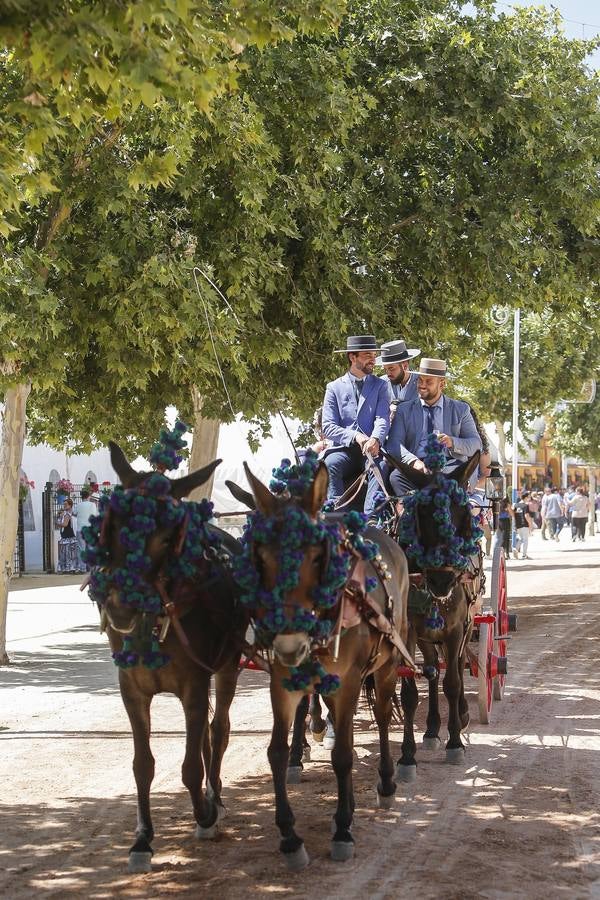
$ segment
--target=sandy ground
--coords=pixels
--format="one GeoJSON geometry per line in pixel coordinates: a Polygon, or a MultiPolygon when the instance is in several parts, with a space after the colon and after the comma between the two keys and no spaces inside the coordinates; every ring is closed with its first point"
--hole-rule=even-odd
{"type": "MultiPolygon", "coordinates": [[[[465,766],[447,767],[442,752],[420,752],[417,784],[399,787],[395,808],[388,813],[374,809],[378,740],[363,709],[356,720],[356,859],[336,864],[327,857],[336,786],[326,750],[316,746],[301,785],[290,790],[299,832],[304,838],[313,864],[301,875],[290,875],[279,857],[266,752],[270,723],[266,675],[244,672],[234,704],[232,740],[224,762],[225,799],[229,813],[217,842],[196,843],[188,797],[179,779],[184,744],[183,717],[174,697],[157,697],[153,707],[153,751],[158,765],[152,794],[155,829],[153,872],[145,876],[127,876],[126,857],[136,820],[130,735],[105,637],[98,634],[96,615],[85,594],[79,594],[75,580],[22,578],[11,595],[8,630],[12,666],[0,670],[0,895],[15,900],[28,897],[127,898],[189,897],[218,898],[266,897],[385,898],[571,898],[600,897],[600,689],[596,672],[600,647],[600,537],[575,545],[564,535],[560,546],[535,538],[530,550],[534,560],[508,563],[510,607],[519,614],[519,631],[509,646],[510,676],[504,701],[494,706],[492,725],[479,726],[473,679],[469,682],[472,722],[465,766]]],[[[423,728],[425,704],[421,703],[417,724],[423,728]]]]}

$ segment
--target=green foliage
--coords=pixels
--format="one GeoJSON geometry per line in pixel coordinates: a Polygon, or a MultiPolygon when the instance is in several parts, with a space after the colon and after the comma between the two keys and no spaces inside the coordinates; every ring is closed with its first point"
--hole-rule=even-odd
{"type": "Polygon", "coordinates": [[[583,460],[589,463],[600,463],[600,403],[597,398],[592,404],[579,403],[561,404],[549,421],[549,437],[553,446],[561,453],[583,460]]]}
{"type": "Polygon", "coordinates": [[[340,373],[346,361],[332,355],[348,333],[373,332],[382,340],[404,336],[427,355],[446,356],[483,419],[507,418],[510,401],[511,327],[493,328],[488,312],[498,303],[523,309],[523,398],[526,414],[535,415],[572,390],[595,360],[599,117],[596,78],[585,69],[586,44],[565,39],[542,12],[527,10],[496,17],[488,3],[470,17],[452,0],[369,0],[351,3],[338,31],[331,30],[342,4],[147,0],[126,4],[67,0],[47,5],[21,3],[3,32],[7,48],[0,56],[0,229],[6,240],[0,252],[0,357],[33,383],[28,419],[32,438],[84,449],[111,436],[145,450],[167,405],[173,402],[187,418],[193,383],[205,398],[204,414],[226,421],[239,411],[260,424],[276,409],[310,419],[327,379],[340,373]],[[223,288],[234,312],[201,277],[199,298],[192,273],[196,264],[223,288]]]}

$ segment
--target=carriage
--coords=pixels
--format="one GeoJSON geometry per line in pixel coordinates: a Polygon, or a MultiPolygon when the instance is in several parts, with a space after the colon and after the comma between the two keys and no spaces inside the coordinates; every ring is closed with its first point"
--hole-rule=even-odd
{"type": "MultiPolygon", "coordinates": [[[[472,677],[477,678],[477,691],[479,718],[480,724],[490,724],[494,701],[502,701],[508,670],[508,644],[511,632],[517,631],[517,616],[508,612],[508,601],[506,567],[502,542],[496,538],[493,545],[490,575],[491,579],[491,587],[489,600],[481,595],[474,601],[472,618],[473,624],[472,638],[467,647],[467,660],[466,667],[472,677]]],[[[400,666],[397,673],[402,677],[413,677],[413,672],[409,667],[400,666]]],[[[418,586],[421,578],[420,574],[410,575],[412,586],[418,586]]],[[[446,668],[443,659],[440,663],[440,669],[446,668]]]]}
{"type": "MultiPolygon", "coordinates": [[[[508,670],[507,652],[511,634],[517,630],[517,616],[508,612],[507,574],[504,549],[498,529],[498,512],[499,502],[505,495],[506,485],[498,467],[495,463],[486,482],[485,496],[493,518],[493,538],[489,597],[485,596],[486,576],[483,571],[483,552],[479,551],[477,560],[473,565],[470,575],[465,573],[464,578],[476,585],[473,590],[469,612],[472,622],[471,638],[465,649],[465,667],[477,681],[479,720],[481,724],[490,724],[494,701],[502,701],[508,670]]],[[[423,579],[421,571],[410,574],[411,591],[419,590],[423,579]]],[[[403,677],[412,677],[411,669],[401,666],[398,673],[403,677]]],[[[440,660],[439,669],[445,669],[445,660],[440,660]]],[[[398,526],[391,524],[392,531],[398,526]]]]}
{"type": "MultiPolygon", "coordinates": [[[[181,426],[157,445],[155,471],[136,473],[118,447],[111,444],[111,459],[123,485],[107,502],[86,537],[88,562],[95,566],[90,586],[101,610],[119,672],[122,697],[131,722],[135,747],[134,770],[138,791],[138,828],[129,856],[130,872],[150,871],[153,833],[149,794],[155,764],[149,748],[151,699],[164,690],[179,696],[186,714],[187,749],[182,774],[191,796],[198,839],[216,838],[222,813],[220,768],[229,735],[228,715],[242,656],[264,662],[270,671],[274,725],[268,754],[273,774],[281,850],[290,869],[297,870],[309,864],[303,841],[294,829],[294,819],[285,788],[290,759],[288,735],[301,698],[312,689],[327,698],[337,731],[331,760],[338,780],[338,801],[331,847],[332,859],[343,861],[354,856],[352,766],[353,718],[363,685],[379,730],[380,748],[376,801],[379,808],[391,809],[398,781],[410,781],[417,777],[413,725],[416,706],[416,675],[420,668],[430,685],[427,739],[439,742],[438,683],[440,669],[437,648],[421,668],[415,662],[408,605],[409,571],[403,541],[370,526],[356,512],[328,520],[320,514],[327,491],[327,468],[315,458],[295,467],[285,460],[268,489],[245,467],[252,494],[237,490],[256,510],[241,546],[211,525],[212,506],[181,501],[181,497],[208,478],[218,461],[191,475],[172,481],[163,474],[181,442],[181,426]],[[394,769],[389,740],[399,670],[402,676],[401,703],[404,716],[403,752],[394,769]],[[216,678],[216,706],[208,737],[210,675],[216,678]],[[260,645],[249,646],[244,637],[250,618],[260,645]],[[408,669],[398,670],[399,659],[408,669]]],[[[457,765],[465,758],[460,734],[469,722],[463,682],[465,661],[480,683],[480,710],[488,719],[493,699],[503,695],[506,647],[511,621],[507,609],[506,575],[501,545],[496,541],[492,585],[493,609],[481,609],[483,574],[481,565],[468,574],[463,564],[481,550],[462,487],[478,462],[478,454],[465,463],[454,480],[434,477],[428,489],[415,492],[415,503],[429,504],[426,525],[414,508],[418,547],[427,561],[421,575],[437,612],[437,623],[426,627],[441,636],[447,668],[443,681],[449,709],[446,760],[457,765]],[[477,654],[467,645],[474,625],[478,636],[477,654]],[[459,598],[454,612],[442,601],[459,598]],[[426,549],[428,528],[436,546],[426,549]],[[448,536],[448,553],[440,544],[448,536]]]]}

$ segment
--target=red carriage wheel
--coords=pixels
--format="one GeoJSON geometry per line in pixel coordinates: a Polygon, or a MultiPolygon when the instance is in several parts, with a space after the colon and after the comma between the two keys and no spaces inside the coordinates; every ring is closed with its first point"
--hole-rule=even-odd
{"type": "MultiPolygon", "coordinates": [[[[496,618],[495,628],[497,637],[495,651],[498,657],[506,658],[507,646],[506,636],[509,630],[513,630],[509,625],[509,619],[507,611],[507,583],[505,557],[502,545],[496,538],[493,554],[491,576],[491,606],[496,618]]],[[[504,693],[506,674],[499,674],[494,677],[493,696],[495,700],[501,700],[504,693]]]]}
{"type": "Polygon", "coordinates": [[[490,616],[481,616],[479,624],[479,638],[477,667],[479,716],[481,724],[489,724],[494,697],[492,669],[491,665],[494,648],[494,624],[490,616]]]}

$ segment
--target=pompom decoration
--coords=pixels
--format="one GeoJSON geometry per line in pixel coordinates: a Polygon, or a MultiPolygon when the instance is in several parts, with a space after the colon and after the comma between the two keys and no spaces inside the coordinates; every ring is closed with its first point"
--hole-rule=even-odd
{"type": "Polygon", "coordinates": [[[308,449],[302,463],[293,465],[289,459],[282,459],[280,466],[272,470],[273,477],[269,485],[269,489],[273,494],[280,495],[286,494],[293,498],[299,499],[304,495],[313,482],[319,465],[319,460],[317,455],[312,449],[308,449]]]}
{"type": "Polygon", "coordinates": [[[159,439],[153,446],[148,457],[150,462],[154,468],[161,472],[177,469],[183,458],[180,452],[187,447],[187,442],[182,438],[187,430],[186,424],[178,420],[172,430],[162,427],[159,433],[159,439]]]}
{"type": "MultiPolygon", "coordinates": [[[[138,487],[129,489],[117,485],[111,495],[100,498],[99,512],[82,531],[86,544],[81,556],[92,568],[89,586],[90,595],[102,608],[111,590],[118,590],[120,602],[136,612],[148,614],[148,618],[142,618],[135,632],[124,640],[122,650],[112,655],[117,666],[126,668],[140,664],[152,669],[165,665],[169,659],[160,649],[154,630],[155,617],[161,612],[161,597],[149,578],[154,563],[146,552],[147,538],[159,529],[184,530],[185,536],[179,557],[171,554],[164,572],[169,581],[193,577],[197,571],[198,565],[205,556],[211,558],[218,564],[228,564],[230,558],[220,541],[217,532],[208,527],[213,514],[213,505],[205,499],[200,502],[180,501],[170,497],[172,481],[162,473],[156,472],[148,477],[138,487]],[[124,567],[110,568],[110,549],[102,540],[103,524],[110,513],[120,521],[119,541],[126,551],[124,567]]],[[[164,447],[165,434],[169,435],[173,449],[179,442],[179,437],[187,428],[178,422],[173,432],[160,431],[164,447]]],[[[175,456],[163,455],[160,459],[170,468],[175,456]]],[[[155,456],[155,465],[160,458],[155,456]]]]}
{"type": "MultiPolygon", "coordinates": [[[[433,482],[424,488],[407,495],[403,499],[404,511],[400,520],[399,533],[399,541],[406,549],[406,555],[414,559],[419,569],[447,566],[463,571],[468,569],[470,558],[478,552],[478,542],[484,534],[469,515],[470,535],[463,537],[459,536],[452,521],[451,506],[469,507],[467,494],[454,480],[446,477],[440,471],[446,459],[443,445],[438,440],[435,434],[428,435],[425,462],[431,470],[437,473],[433,482]],[[432,547],[425,548],[418,538],[416,524],[417,508],[429,507],[428,512],[437,525],[440,543],[432,547]]],[[[432,609],[431,618],[435,619],[436,613],[432,609]]]]}
{"type": "MultiPolygon", "coordinates": [[[[372,560],[378,552],[375,544],[364,539],[362,532],[366,526],[366,516],[352,511],[344,516],[345,534],[339,524],[320,519],[313,521],[303,509],[292,503],[277,516],[268,517],[258,511],[251,513],[242,539],[243,553],[233,559],[233,575],[242,589],[241,601],[250,611],[253,618],[257,640],[263,646],[270,646],[277,635],[286,632],[305,632],[317,643],[327,642],[334,623],[331,619],[321,619],[318,614],[333,611],[350,570],[352,555],[347,543],[365,560],[372,560]],[[312,590],[313,610],[296,609],[290,618],[286,612],[286,598],[297,585],[306,546],[328,545],[328,564],[317,586],[312,590]],[[279,552],[277,582],[272,590],[265,589],[256,568],[253,547],[261,545],[277,545],[279,552]]],[[[286,459],[274,470],[270,488],[273,493],[297,499],[302,498],[313,482],[318,465],[317,455],[309,451],[302,465],[293,465],[286,459]]],[[[339,688],[339,677],[327,674],[318,660],[309,659],[297,667],[290,667],[290,676],[283,681],[289,691],[307,691],[313,688],[324,696],[339,688]]],[[[370,579],[370,590],[374,589],[376,579],[370,579]]]]}
{"type": "Polygon", "coordinates": [[[445,624],[445,619],[441,614],[438,606],[434,603],[431,607],[425,622],[426,627],[437,630],[443,628],[445,624]]]}

